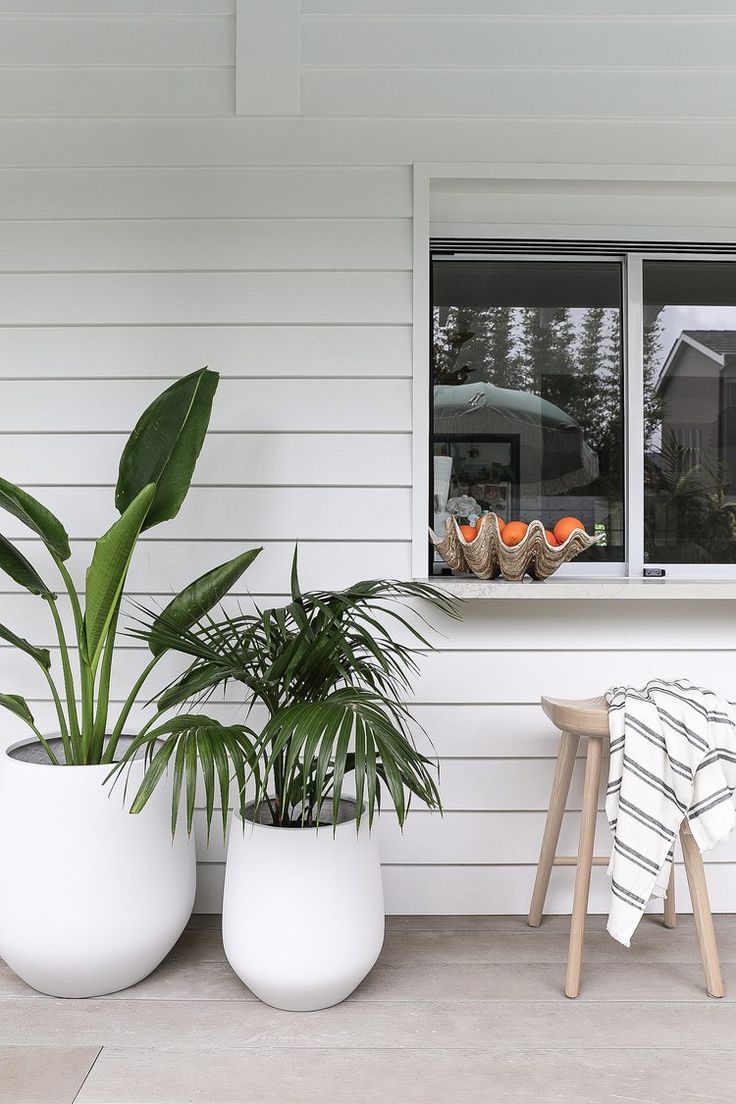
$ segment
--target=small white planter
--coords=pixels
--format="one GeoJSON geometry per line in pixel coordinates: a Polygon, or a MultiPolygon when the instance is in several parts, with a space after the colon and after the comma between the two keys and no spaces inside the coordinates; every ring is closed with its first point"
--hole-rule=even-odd
{"type": "Polygon", "coordinates": [[[342,801],[341,808],[350,818],[339,824],[334,835],[331,824],[315,828],[278,828],[255,822],[234,818],[228,844],[223,911],[223,936],[226,955],[235,973],[265,1003],[285,1010],[306,1011],[329,1007],[345,999],[369,972],[381,951],[384,935],[384,906],[379,854],[375,831],[369,835],[366,816],[356,832],[354,802],[342,801]]]}
{"type": "Polygon", "coordinates": [[[102,784],[110,771],[110,766],[58,766],[13,758],[11,752],[32,745],[34,740],[17,742],[0,755],[0,954],[22,979],[39,991],[61,997],[93,996],[120,990],[144,978],[162,961],[179,937],[192,911],[196,879],[195,846],[181,830],[172,842],[170,826],[170,787],[164,779],[142,812],[133,816],[127,811],[144,772],[140,759],[132,764],[125,796],[125,774],[112,789],[102,784]]]}

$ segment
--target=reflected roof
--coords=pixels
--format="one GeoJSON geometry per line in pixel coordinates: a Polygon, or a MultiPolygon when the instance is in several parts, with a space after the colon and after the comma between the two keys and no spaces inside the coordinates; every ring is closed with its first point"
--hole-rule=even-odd
{"type": "Polygon", "coordinates": [[[711,359],[717,366],[717,370],[723,368],[728,360],[736,355],[736,330],[689,330],[683,330],[673,345],[662,367],[656,386],[657,391],[661,390],[667,383],[673,365],[676,360],[683,345],[696,349],[703,355],[711,359]]]}
{"type": "Polygon", "coordinates": [[[688,330],[683,330],[683,335],[690,338],[699,344],[703,345],[722,356],[736,355],[736,330],[688,330]]]}

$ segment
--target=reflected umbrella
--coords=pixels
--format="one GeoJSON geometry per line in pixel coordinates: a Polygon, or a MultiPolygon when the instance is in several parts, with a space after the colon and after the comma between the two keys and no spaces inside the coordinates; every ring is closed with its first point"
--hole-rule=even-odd
{"type": "Polygon", "coordinates": [[[522,463],[521,486],[533,485],[543,494],[558,495],[591,483],[598,477],[598,457],[586,442],[581,428],[575,420],[559,407],[533,393],[502,388],[490,383],[476,382],[459,385],[439,385],[434,387],[434,434],[438,438],[499,436],[518,439],[522,463]]]}

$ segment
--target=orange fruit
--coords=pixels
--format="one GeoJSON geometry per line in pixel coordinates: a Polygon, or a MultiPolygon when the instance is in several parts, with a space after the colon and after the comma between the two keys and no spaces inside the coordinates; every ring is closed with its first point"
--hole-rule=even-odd
{"type": "Polygon", "coordinates": [[[561,544],[565,542],[572,532],[577,529],[585,531],[585,526],[579,519],[569,516],[561,518],[554,527],[553,533],[557,541],[561,544]]]}
{"type": "Polygon", "coordinates": [[[476,527],[468,524],[464,524],[459,527],[462,535],[466,542],[469,543],[476,539],[477,533],[476,527]]]}
{"type": "Polygon", "coordinates": [[[549,544],[553,547],[560,545],[553,533],[549,530],[545,528],[545,536],[549,544]]]}
{"type": "Polygon", "coordinates": [[[500,515],[496,515],[498,523],[499,531],[503,531],[504,527],[505,529],[505,524],[506,524],[504,520],[500,515]]]}
{"type": "Polygon", "coordinates": [[[501,538],[504,544],[510,547],[517,545],[522,541],[528,529],[528,524],[520,521],[511,521],[505,525],[501,534],[501,538]]]}

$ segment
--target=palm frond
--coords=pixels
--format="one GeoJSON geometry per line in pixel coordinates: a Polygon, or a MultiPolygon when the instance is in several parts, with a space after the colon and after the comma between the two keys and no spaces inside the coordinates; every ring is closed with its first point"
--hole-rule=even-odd
{"type": "MultiPolygon", "coordinates": [[[[166,734],[161,726],[151,731],[179,743],[173,755],[175,784],[187,788],[187,822],[192,818],[189,805],[190,756],[200,759],[208,825],[212,817],[218,779],[224,803],[223,778],[226,763],[236,778],[242,813],[247,780],[256,781],[256,812],[266,801],[276,824],[320,824],[325,806],[331,805],[330,819],[336,827],[348,777],[352,779],[359,823],[366,814],[370,826],[381,806],[382,792],[388,793],[399,821],[403,825],[413,796],[430,808],[441,809],[436,762],[418,751],[413,736],[414,727],[406,702],[423,656],[433,648],[429,635],[435,631],[424,610],[459,619],[459,602],[425,583],[368,579],[339,591],[301,591],[295,551],[290,578],[291,601],[248,614],[210,614],[186,630],[158,613],[154,616],[157,645],[190,657],[190,666],[157,698],[159,711],[202,700],[231,681],[241,686],[248,708],[259,702],[267,708],[268,720],[259,735],[249,734],[246,746],[234,727],[197,731],[196,723],[166,734]]],[[[141,607],[133,635],[146,641],[154,619],[153,612],[141,607]]]]}
{"type": "Polygon", "coordinates": [[[231,778],[236,777],[241,793],[245,785],[245,772],[248,767],[259,778],[259,766],[256,753],[258,738],[254,732],[242,725],[225,726],[205,715],[182,714],[141,732],[130,744],[124,754],[108,775],[108,779],[128,774],[131,764],[143,750],[145,768],[143,777],[133,799],[130,809],[131,814],[141,812],[173,759],[171,830],[176,831],[182,798],[185,802],[187,833],[192,834],[198,773],[201,768],[204,786],[207,833],[208,842],[214,811],[216,783],[221,797],[223,838],[227,827],[231,778]]]}

